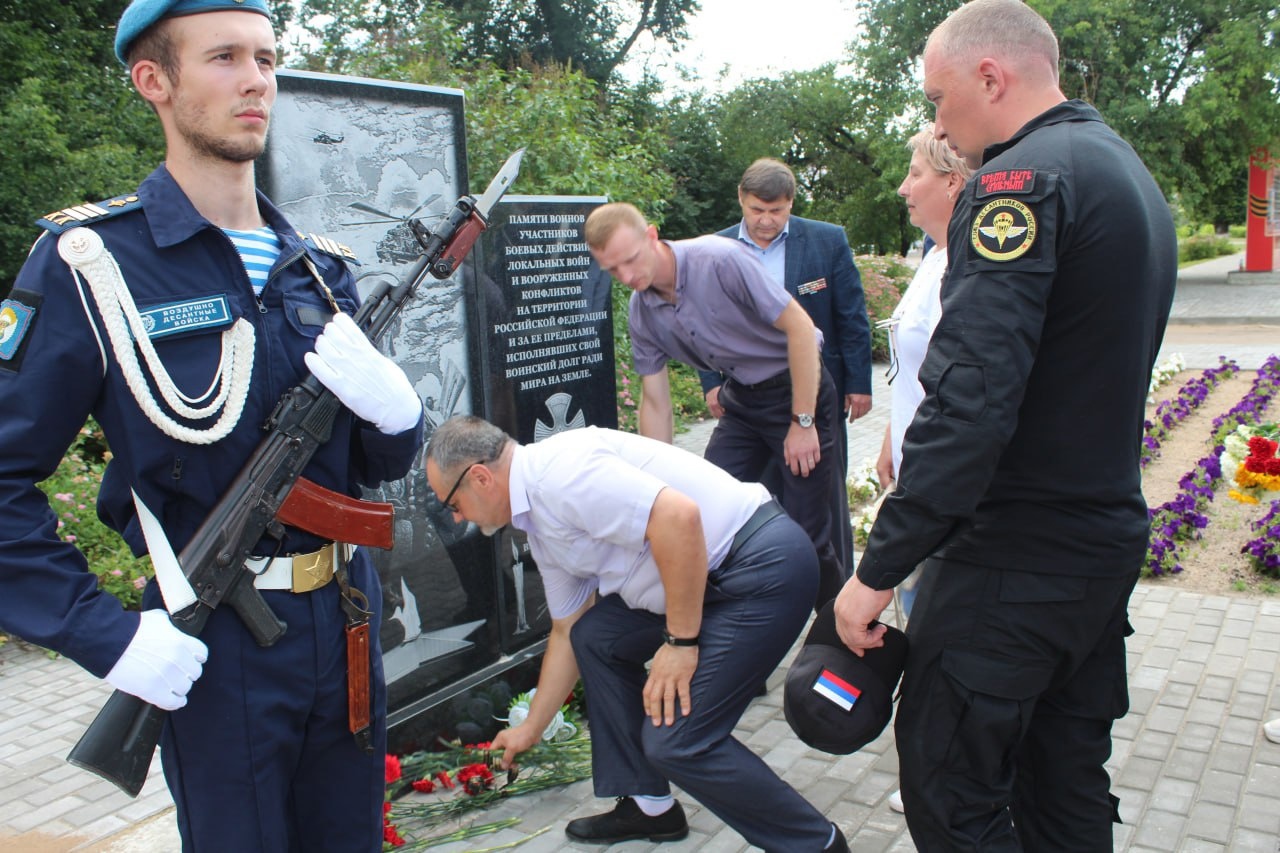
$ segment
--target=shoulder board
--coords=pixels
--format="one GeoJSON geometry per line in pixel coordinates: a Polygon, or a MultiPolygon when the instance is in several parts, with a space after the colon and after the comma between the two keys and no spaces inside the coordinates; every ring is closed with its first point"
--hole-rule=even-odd
{"type": "Polygon", "coordinates": [[[137,193],[131,193],[96,203],[87,203],[66,208],[47,214],[35,221],[37,225],[54,234],[58,234],[78,225],[102,221],[139,208],[141,204],[137,193]]]}
{"type": "Polygon", "coordinates": [[[321,252],[358,265],[360,264],[358,258],[350,247],[333,240],[322,235],[298,232],[299,236],[307,246],[321,252]]]}

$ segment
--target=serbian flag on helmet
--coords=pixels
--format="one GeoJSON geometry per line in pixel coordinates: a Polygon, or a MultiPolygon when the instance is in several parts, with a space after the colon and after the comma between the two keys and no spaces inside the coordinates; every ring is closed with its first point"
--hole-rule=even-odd
{"type": "Polygon", "coordinates": [[[860,695],[861,691],[825,667],[811,689],[835,704],[847,712],[852,709],[860,695]]]}

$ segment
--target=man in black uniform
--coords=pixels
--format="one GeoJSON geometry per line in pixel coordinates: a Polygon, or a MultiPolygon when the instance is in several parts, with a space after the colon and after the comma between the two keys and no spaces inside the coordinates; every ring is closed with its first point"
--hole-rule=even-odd
{"type": "Polygon", "coordinates": [[[1176,240],[1169,207],[1135,152],[1085,103],[1066,100],[1057,83],[1057,42],[1046,21],[1018,0],[975,0],[953,13],[931,35],[924,54],[924,90],[936,109],[936,132],[978,170],[956,205],[948,237],[953,250],[942,295],[943,313],[919,375],[927,394],[906,434],[900,484],[881,509],[859,569],[836,600],[840,635],[854,650],[880,645],[883,627],[867,627],[918,561],[932,555],[911,621],[911,644],[896,727],[908,827],[919,850],[1110,850],[1116,807],[1106,771],[1112,722],[1128,710],[1125,657],[1126,605],[1145,553],[1149,530],[1138,459],[1146,389],[1170,308],[1176,272],[1176,240]]]}

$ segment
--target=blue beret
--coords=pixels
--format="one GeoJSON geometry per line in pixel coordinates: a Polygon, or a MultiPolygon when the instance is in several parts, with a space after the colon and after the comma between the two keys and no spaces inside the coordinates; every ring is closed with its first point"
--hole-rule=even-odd
{"type": "Polygon", "coordinates": [[[120,62],[127,65],[127,53],[133,42],[149,27],[161,19],[223,10],[237,10],[258,12],[270,18],[270,11],[265,0],[133,0],[123,14],[118,24],[115,42],[115,53],[120,62]]]}

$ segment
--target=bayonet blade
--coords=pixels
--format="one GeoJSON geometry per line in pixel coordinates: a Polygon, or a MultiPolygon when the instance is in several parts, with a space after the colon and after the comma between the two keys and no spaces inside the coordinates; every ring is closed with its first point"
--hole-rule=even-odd
{"type": "Polygon", "coordinates": [[[484,220],[488,221],[492,207],[505,193],[508,187],[518,175],[525,149],[521,147],[509,157],[503,166],[493,178],[484,192],[476,203],[476,210],[484,220]]]}

